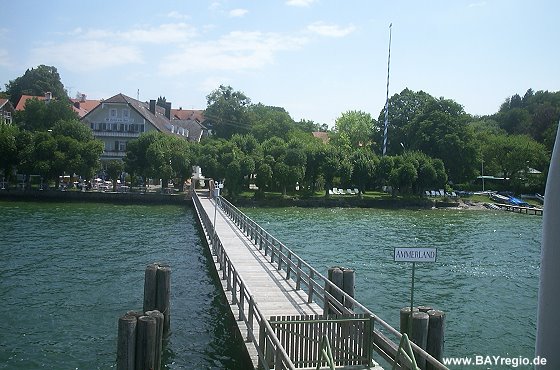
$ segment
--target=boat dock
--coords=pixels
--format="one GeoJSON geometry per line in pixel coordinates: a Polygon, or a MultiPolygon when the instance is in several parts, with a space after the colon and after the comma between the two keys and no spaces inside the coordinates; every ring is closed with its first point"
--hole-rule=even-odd
{"type": "MultiPolygon", "coordinates": [[[[207,191],[193,192],[193,203],[217,272],[230,307],[255,369],[316,369],[320,368],[341,369],[382,369],[377,362],[382,359],[392,366],[397,358],[396,369],[413,369],[412,361],[403,354],[401,334],[329,280],[222,197],[211,199],[207,191]]],[[[444,365],[412,342],[411,349],[418,359],[427,361],[434,369],[447,370],[444,365]]]]}
{"type": "Polygon", "coordinates": [[[507,204],[499,203],[495,203],[493,204],[503,210],[513,212],[529,214],[536,215],[543,215],[543,208],[531,207],[519,206],[507,204]]]}

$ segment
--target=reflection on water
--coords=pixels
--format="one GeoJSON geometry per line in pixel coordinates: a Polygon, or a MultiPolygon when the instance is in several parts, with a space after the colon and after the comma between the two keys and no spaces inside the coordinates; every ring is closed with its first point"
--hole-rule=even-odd
{"type": "Polygon", "coordinates": [[[415,284],[415,304],[430,305],[447,313],[445,356],[495,355],[533,357],[534,350],[542,217],[501,212],[446,210],[423,210],[419,211],[364,209],[250,209],[243,211],[320,271],[326,273],[328,267],[339,265],[356,269],[356,293],[358,300],[394,327],[398,327],[399,308],[410,305],[411,264],[393,262],[393,247],[438,247],[438,261],[433,264],[417,264],[415,284]]]}

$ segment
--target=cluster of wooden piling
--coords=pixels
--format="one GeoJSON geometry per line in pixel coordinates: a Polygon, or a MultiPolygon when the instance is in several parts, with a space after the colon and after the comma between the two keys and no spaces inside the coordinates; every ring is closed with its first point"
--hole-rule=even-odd
{"type": "Polygon", "coordinates": [[[163,347],[163,339],[168,336],[170,329],[170,267],[162,264],[151,264],[146,267],[145,274],[143,312],[129,311],[118,320],[117,370],[160,370],[161,362],[163,347]]]}
{"type": "MultiPolygon", "coordinates": [[[[410,311],[410,307],[405,307],[400,310],[400,329],[401,333],[407,333],[409,337],[415,343],[439,361],[441,362],[443,358],[444,344],[445,318],[445,313],[428,306],[413,307],[412,318],[411,332],[409,332],[409,321],[411,318],[410,311]]],[[[417,356],[416,359],[418,365],[423,369],[431,370],[435,368],[424,359],[417,356]]]]}
{"type": "MultiPolygon", "coordinates": [[[[328,269],[328,279],[335,285],[343,291],[353,298],[355,297],[355,271],[352,269],[341,267],[332,267],[328,269]]],[[[331,294],[336,300],[344,304],[346,308],[353,309],[353,303],[348,301],[346,302],[343,301],[343,295],[340,291],[335,291],[329,286],[326,287],[327,292],[331,294]]],[[[324,312],[327,314],[332,314],[338,312],[333,312],[332,308],[329,308],[329,312],[324,312]]]]}

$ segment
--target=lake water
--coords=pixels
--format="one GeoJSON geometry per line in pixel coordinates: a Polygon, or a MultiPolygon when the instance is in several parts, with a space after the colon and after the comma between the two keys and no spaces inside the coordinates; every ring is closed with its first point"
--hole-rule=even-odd
{"type": "MultiPolygon", "coordinates": [[[[144,267],[151,262],[169,262],[172,267],[171,335],[164,358],[165,369],[245,369],[248,365],[241,341],[232,337],[234,325],[203,246],[191,208],[172,206],[121,206],[102,204],[18,203],[0,202],[0,301],[4,303],[0,331],[0,369],[107,369],[115,367],[117,320],[125,311],[142,308],[144,267]]],[[[409,305],[411,265],[393,262],[392,253],[395,246],[438,247],[438,262],[431,264],[417,265],[415,303],[433,306],[447,313],[445,356],[495,355],[533,357],[542,217],[501,212],[442,210],[312,209],[282,209],[243,209],[246,213],[319,270],[325,272],[329,266],[339,265],[356,269],[356,297],[379,316],[397,328],[399,308],[409,305]]]]}
{"type": "Polygon", "coordinates": [[[248,215],[320,271],[325,273],[330,266],[341,266],[356,269],[356,296],[359,301],[395,328],[399,327],[399,308],[410,306],[411,264],[393,262],[393,247],[436,247],[438,252],[437,263],[416,264],[414,305],[428,305],[446,312],[445,356],[499,355],[503,357],[534,357],[541,238],[542,234],[542,217],[497,211],[446,210],[312,209],[243,209],[248,215]]]}
{"type": "Polygon", "coordinates": [[[193,212],[190,208],[174,206],[119,206],[103,204],[52,204],[0,202],[0,300],[3,304],[0,326],[0,369],[116,369],[117,318],[127,311],[142,309],[144,269],[147,264],[154,262],[167,262],[172,266],[171,291],[171,334],[164,357],[165,369],[244,369],[249,360],[243,356],[243,342],[231,339],[234,325],[218,284],[214,279],[197,230],[193,212]]]}

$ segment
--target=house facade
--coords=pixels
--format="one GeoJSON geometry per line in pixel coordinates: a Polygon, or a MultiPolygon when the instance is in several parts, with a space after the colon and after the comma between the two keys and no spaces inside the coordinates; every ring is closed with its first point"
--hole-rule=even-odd
{"type": "Polygon", "coordinates": [[[148,103],[142,102],[122,94],[118,94],[103,101],[84,116],[81,120],[92,129],[94,137],[104,142],[104,151],[100,160],[123,159],[126,153],[127,142],[136,139],[144,132],[157,131],[187,139],[187,133],[185,129],[173,124],[170,119],[171,103],[167,103],[165,108],[156,105],[156,101],[152,100],[148,103]]]}
{"type": "Polygon", "coordinates": [[[13,106],[8,99],[0,98],[0,124],[11,124],[12,122],[13,115],[15,110],[13,106]]]}

